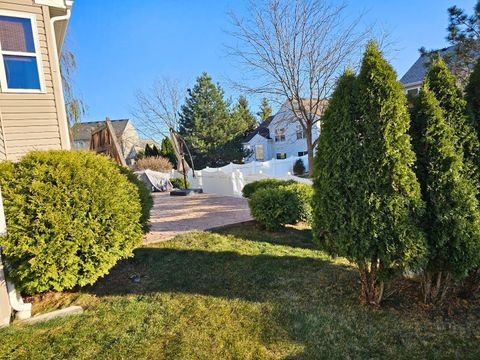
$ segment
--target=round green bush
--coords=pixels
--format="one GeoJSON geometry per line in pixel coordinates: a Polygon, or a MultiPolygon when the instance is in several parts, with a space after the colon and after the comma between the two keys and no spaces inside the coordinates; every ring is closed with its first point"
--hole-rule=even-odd
{"type": "Polygon", "coordinates": [[[244,186],[242,190],[242,194],[244,198],[250,199],[257,190],[269,188],[277,188],[283,186],[294,184],[297,182],[294,180],[281,180],[268,178],[250,183],[244,186]]]}
{"type": "Polygon", "coordinates": [[[251,213],[254,219],[268,230],[272,231],[276,230],[282,226],[288,224],[293,224],[297,223],[301,215],[300,213],[301,205],[299,197],[296,192],[286,188],[287,187],[281,187],[277,188],[267,188],[258,190],[254,193],[249,201],[249,205],[251,213]]]}
{"type": "Polygon", "coordinates": [[[119,170],[117,165],[109,158],[89,152],[47,151],[31,153],[22,158],[20,162],[15,164],[7,163],[1,165],[0,178],[7,221],[8,235],[0,241],[4,255],[9,265],[8,275],[13,279],[21,291],[30,294],[52,290],[59,291],[93,283],[100,277],[105,275],[121,259],[132,256],[134,247],[141,243],[143,236],[141,222],[141,209],[137,187],[130,182],[119,170]]]}
{"type": "Polygon", "coordinates": [[[313,195],[314,191],[312,186],[307,184],[301,183],[296,182],[296,183],[286,186],[285,187],[286,189],[295,193],[299,200],[300,207],[299,211],[300,213],[299,220],[305,221],[309,224],[313,223],[312,222],[312,203],[313,195]]]}
{"type": "Polygon", "coordinates": [[[293,174],[296,175],[301,175],[305,174],[306,170],[306,168],[302,159],[297,159],[293,166],[293,174]]]}
{"type": "MultiPolygon", "coordinates": [[[[184,179],[182,178],[171,178],[170,181],[173,187],[177,189],[185,189],[184,179]]],[[[190,188],[190,183],[187,179],[187,188],[190,188]]]]}
{"type": "Polygon", "coordinates": [[[137,187],[139,195],[139,199],[141,206],[142,215],[140,219],[141,224],[143,229],[145,233],[149,231],[149,224],[150,212],[153,206],[153,199],[150,191],[147,187],[138,177],[132,170],[126,167],[119,165],[120,172],[125,175],[130,182],[137,187]]]}

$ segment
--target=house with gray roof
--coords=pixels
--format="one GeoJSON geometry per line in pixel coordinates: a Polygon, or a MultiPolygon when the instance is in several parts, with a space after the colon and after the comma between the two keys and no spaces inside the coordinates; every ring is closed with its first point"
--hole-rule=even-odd
{"type": "MultiPolygon", "coordinates": [[[[145,149],[146,144],[159,146],[159,144],[152,140],[140,139],[131,119],[110,120],[113,128],[119,145],[123,155],[128,165],[132,165],[135,161],[137,155],[139,151],[145,149]]],[[[90,122],[82,122],[75,124],[72,128],[73,150],[90,150],[91,134],[105,125],[105,121],[92,121],[90,122]]]]}
{"type": "MultiPolygon", "coordinates": [[[[418,93],[423,83],[431,58],[428,54],[422,54],[417,60],[409,69],[400,80],[404,87],[406,94],[414,94],[418,93]]],[[[455,55],[455,46],[449,46],[451,47],[444,48],[437,51],[442,58],[446,58],[455,55]]]]}
{"type": "MultiPolygon", "coordinates": [[[[289,103],[285,102],[277,113],[263,121],[254,131],[247,135],[243,142],[243,147],[248,151],[249,155],[244,160],[245,162],[260,161],[267,161],[273,159],[285,159],[289,157],[299,157],[307,154],[306,133],[299,123],[292,110],[289,103]]],[[[327,103],[327,100],[320,100],[315,103],[310,111],[320,118],[327,103]]],[[[317,122],[312,130],[313,141],[320,136],[320,122],[317,122]]],[[[309,99],[304,100],[304,106],[308,107],[309,99]]]]}

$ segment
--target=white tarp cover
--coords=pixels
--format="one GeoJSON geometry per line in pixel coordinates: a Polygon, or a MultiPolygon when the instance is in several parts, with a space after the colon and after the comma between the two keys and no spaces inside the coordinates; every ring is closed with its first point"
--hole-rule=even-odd
{"type": "Polygon", "coordinates": [[[135,173],[139,178],[147,187],[152,193],[157,191],[162,192],[170,191],[174,188],[169,180],[171,175],[167,173],[158,172],[146,169],[148,170],[136,171],[135,173]]]}

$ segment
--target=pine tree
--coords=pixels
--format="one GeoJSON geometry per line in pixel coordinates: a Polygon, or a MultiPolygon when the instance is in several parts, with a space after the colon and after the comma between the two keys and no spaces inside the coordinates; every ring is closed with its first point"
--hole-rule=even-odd
{"type": "Polygon", "coordinates": [[[468,115],[472,124],[476,131],[478,137],[480,134],[480,58],[476,63],[472,72],[470,75],[468,83],[465,89],[465,95],[467,103],[468,115]]]}
{"type": "Polygon", "coordinates": [[[246,133],[253,130],[257,127],[257,123],[255,117],[250,111],[247,99],[244,96],[240,96],[237,103],[233,109],[232,114],[235,122],[237,122],[239,129],[244,128],[243,133],[246,133]]]}
{"type": "Polygon", "coordinates": [[[425,302],[432,302],[444,296],[448,287],[448,282],[451,275],[458,278],[465,277],[468,273],[478,262],[480,251],[480,215],[476,198],[477,190],[474,182],[462,171],[463,163],[462,150],[455,147],[456,141],[452,128],[448,125],[444,118],[444,114],[427,81],[416,99],[412,114],[412,141],[417,157],[416,173],[420,183],[423,197],[426,204],[426,212],[422,220],[422,224],[426,237],[428,248],[428,261],[422,282],[425,302]]]}
{"type": "Polygon", "coordinates": [[[383,291],[383,281],[396,272],[408,268],[414,269],[421,266],[426,252],[425,240],[419,225],[419,216],[423,211],[423,202],[421,198],[420,187],[413,169],[415,155],[412,149],[410,137],[407,133],[410,121],[402,86],[396,79],[396,75],[393,69],[384,59],[375,43],[369,43],[363,59],[361,69],[357,80],[356,97],[356,107],[358,123],[358,144],[353,144],[354,149],[360,148],[354,154],[358,167],[352,176],[356,199],[351,208],[355,222],[351,225],[356,232],[356,238],[350,240],[346,247],[347,251],[346,256],[358,264],[362,289],[362,297],[365,302],[379,304],[383,291]]]}
{"type": "Polygon", "coordinates": [[[232,161],[242,161],[244,153],[241,141],[243,134],[244,128],[242,124],[238,124],[228,111],[228,105],[224,99],[224,92],[220,85],[213,84],[211,78],[207,73],[203,73],[200,77],[197,78],[195,86],[188,90],[188,95],[180,113],[180,133],[185,139],[189,147],[195,162],[195,168],[203,168],[206,166],[215,167],[225,165],[232,161]]]}
{"type": "Polygon", "coordinates": [[[351,209],[356,198],[354,183],[351,176],[355,173],[356,157],[360,149],[358,142],[358,131],[354,116],[355,102],[355,76],[352,71],[347,71],[338,81],[322,120],[321,133],[318,142],[314,166],[314,187],[315,193],[313,202],[314,218],[312,227],[314,236],[321,245],[323,249],[334,255],[348,256],[351,241],[359,242],[354,225],[351,209]]]}
{"type": "Polygon", "coordinates": [[[154,144],[152,148],[152,155],[153,157],[157,157],[161,155],[160,151],[156,145],[154,144]]]}
{"type": "Polygon", "coordinates": [[[162,139],[160,154],[163,157],[167,158],[176,169],[177,167],[177,159],[174,150],[173,145],[169,137],[164,137],[163,141],[162,139]]]}
{"type": "Polygon", "coordinates": [[[262,101],[261,105],[260,110],[257,114],[262,122],[266,120],[271,116],[273,111],[269,104],[268,100],[265,98],[263,98],[262,101]]]}
{"type": "Polygon", "coordinates": [[[480,188],[480,144],[474,127],[470,118],[466,116],[466,102],[463,98],[461,91],[456,85],[455,78],[448,68],[442,58],[439,57],[432,62],[427,73],[425,81],[428,82],[430,90],[434,93],[435,98],[439,101],[440,106],[443,110],[446,122],[452,129],[457,140],[457,148],[463,150],[464,166],[464,170],[470,173],[468,176],[473,176],[477,187],[480,188]]]}

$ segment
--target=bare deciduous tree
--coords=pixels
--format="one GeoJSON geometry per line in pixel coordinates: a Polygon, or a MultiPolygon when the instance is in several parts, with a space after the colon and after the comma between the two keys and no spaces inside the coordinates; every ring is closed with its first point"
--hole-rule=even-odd
{"type": "Polygon", "coordinates": [[[172,128],[177,131],[179,122],[179,113],[181,102],[185,95],[178,81],[166,78],[162,78],[155,81],[151,88],[147,91],[137,91],[136,96],[136,104],[132,112],[132,114],[137,121],[138,128],[140,132],[149,137],[159,140],[165,136],[169,136],[169,129],[172,128]]]}
{"type": "Polygon", "coordinates": [[[312,176],[313,152],[317,139],[313,139],[312,132],[314,126],[318,126],[327,99],[333,88],[337,77],[358,55],[358,50],[363,48],[369,30],[359,30],[361,16],[349,22],[343,21],[348,17],[345,12],[345,5],[333,5],[327,0],[252,0],[249,7],[248,18],[240,19],[234,12],[230,13],[234,28],[232,35],[236,40],[235,45],[228,47],[230,53],[244,66],[254,80],[238,85],[243,91],[260,94],[279,99],[285,99],[298,122],[305,130],[309,164],[309,174],[312,176]]]}

